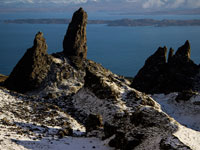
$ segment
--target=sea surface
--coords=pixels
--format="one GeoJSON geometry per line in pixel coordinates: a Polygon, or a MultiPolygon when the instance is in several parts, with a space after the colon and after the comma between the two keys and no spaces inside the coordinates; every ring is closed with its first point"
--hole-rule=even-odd
{"type": "MultiPolygon", "coordinates": [[[[101,64],[115,73],[121,75],[133,77],[144,64],[146,59],[156,51],[159,46],[165,46],[174,48],[175,50],[182,45],[183,45],[186,40],[189,40],[191,44],[191,56],[195,63],[200,64],[200,26],[170,27],[154,27],[150,26],[146,27],[109,27],[105,25],[87,25],[88,54],[88,58],[101,64]]],[[[43,32],[47,42],[49,54],[62,51],[62,42],[68,25],[50,24],[5,24],[1,21],[6,19],[37,18],[71,18],[72,13],[4,13],[0,13],[0,73],[2,74],[9,75],[13,68],[29,47],[32,47],[35,34],[39,31],[43,32]]],[[[105,19],[109,20],[125,18],[137,19],[142,18],[161,19],[200,19],[200,15],[166,15],[162,16],[158,15],[153,16],[151,15],[122,15],[107,13],[91,13],[93,14],[88,13],[89,19],[105,19]]]]}

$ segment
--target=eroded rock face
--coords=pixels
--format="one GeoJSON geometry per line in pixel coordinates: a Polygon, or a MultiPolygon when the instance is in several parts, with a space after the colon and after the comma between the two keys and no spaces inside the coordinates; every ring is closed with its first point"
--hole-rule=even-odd
{"type": "Polygon", "coordinates": [[[190,59],[191,51],[190,44],[188,40],[187,40],[184,45],[179,48],[178,49],[174,57],[177,59],[180,58],[180,61],[187,61],[185,62],[190,61],[192,61],[190,59]]]}
{"type": "Polygon", "coordinates": [[[144,107],[146,108],[139,109],[130,116],[129,115],[118,118],[113,122],[115,123],[106,123],[104,126],[104,131],[106,136],[109,137],[113,137],[109,143],[110,146],[122,150],[129,150],[140,149],[144,150],[153,149],[156,147],[160,150],[164,150],[168,148],[170,149],[179,150],[183,149],[190,150],[190,148],[184,144],[177,138],[172,134],[178,130],[178,126],[173,121],[173,119],[167,117],[163,112],[159,112],[156,110],[149,107],[144,107]]]}
{"type": "Polygon", "coordinates": [[[40,86],[47,75],[49,68],[49,62],[48,60],[50,56],[48,56],[47,51],[47,45],[42,32],[38,32],[35,37],[33,47],[27,50],[27,51],[15,67],[11,73],[9,77],[5,82],[5,86],[10,89],[18,92],[22,92],[23,93],[37,88],[40,86]]]}
{"type": "Polygon", "coordinates": [[[194,78],[197,74],[199,70],[199,68],[190,58],[191,48],[190,50],[190,45],[189,41],[186,41],[184,45],[179,48],[175,54],[174,55],[174,50],[171,48],[168,55],[168,62],[166,62],[166,60],[167,48],[163,48],[163,53],[159,53],[159,51],[160,47],[155,54],[154,54],[149,58],[147,60],[145,64],[135,77],[133,81],[131,86],[143,92],[150,93],[162,93],[179,92],[193,89],[194,83],[194,78]]]}
{"type": "Polygon", "coordinates": [[[87,55],[87,42],[86,33],[87,17],[87,13],[81,8],[75,12],[72,19],[71,23],[70,23],[66,34],[64,38],[63,45],[63,51],[66,56],[76,65],[78,65],[81,63],[82,59],[86,59],[87,55]]]}
{"type": "Polygon", "coordinates": [[[91,114],[90,114],[87,119],[85,125],[86,123],[85,127],[86,125],[86,132],[89,132],[93,130],[97,130],[103,127],[102,115],[101,117],[101,115],[91,114]]]}
{"type": "Polygon", "coordinates": [[[192,61],[190,57],[191,53],[190,45],[189,41],[186,41],[184,45],[179,48],[178,49],[176,53],[172,57],[168,63],[166,70],[166,81],[163,85],[163,87],[165,83],[166,88],[166,92],[180,92],[189,90],[193,90],[194,84],[194,78],[197,74],[199,71],[199,67],[192,61]]]}
{"type": "Polygon", "coordinates": [[[174,49],[170,48],[168,56],[168,62],[170,63],[174,55],[174,49]]]}
{"type": "Polygon", "coordinates": [[[135,88],[140,91],[147,92],[151,91],[152,92],[156,91],[157,88],[160,88],[160,80],[164,80],[164,77],[167,60],[166,61],[167,49],[166,47],[159,47],[157,51],[151,56],[146,60],[145,64],[135,77],[133,81],[131,86],[135,88]]]}

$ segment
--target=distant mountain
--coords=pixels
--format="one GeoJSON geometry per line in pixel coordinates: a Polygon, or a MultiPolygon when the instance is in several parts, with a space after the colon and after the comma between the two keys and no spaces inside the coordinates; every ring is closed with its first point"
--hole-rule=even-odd
{"type": "MultiPolygon", "coordinates": [[[[115,27],[116,26],[133,26],[131,27],[140,26],[153,26],[157,27],[176,26],[200,26],[200,20],[196,19],[190,20],[171,20],[167,19],[163,20],[145,19],[121,19],[119,20],[88,20],[88,24],[105,24],[109,26],[115,27]]],[[[45,18],[41,19],[22,19],[8,20],[4,20],[3,23],[10,24],[8,23],[25,24],[68,24],[70,21],[70,19],[58,19],[54,18],[52,19],[45,18]]]]}

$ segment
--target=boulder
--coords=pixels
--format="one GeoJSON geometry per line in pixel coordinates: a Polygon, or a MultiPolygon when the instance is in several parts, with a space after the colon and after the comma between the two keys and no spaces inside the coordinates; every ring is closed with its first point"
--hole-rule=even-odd
{"type": "Polygon", "coordinates": [[[85,124],[86,128],[86,132],[89,132],[93,130],[97,130],[103,127],[103,123],[102,116],[100,115],[90,114],[87,119],[85,124]]]}
{"type": "Polygon", "coordinates": [[[193,96],[197,96],[199,94],[196,92],[194,92],[190,90],[188,91],[179,92],[178,95],[175,100],[178,102],[185,101],[189,101],[193,96]]]}
{"type": "Polygon", "coordinates": [[[28,49],[24,55],[14,68],[8,78],[5,82],[5,86],[9,89],[19,92],[24,93],[28,91],[30,91],[39,87],[40,86],[47,75],[49,68],[49,57],[47,53],[47,45],[44,37],[42,32],[38,32],[35,37],[33,47],[28,49]]]}

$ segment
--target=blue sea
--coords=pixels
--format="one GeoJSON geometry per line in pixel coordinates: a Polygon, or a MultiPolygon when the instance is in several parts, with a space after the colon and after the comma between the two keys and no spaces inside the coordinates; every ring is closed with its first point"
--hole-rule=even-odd
{"type": "MultiPolygon", "coordinates": [[[[105,25],[88,25],[87,28],[88,54],[88,58],[101,64],[115,73],[121,75],[133,77],[144,64],[146,58],[155,52],[159,46],[165,46],[174,48],[175,50],[182,45],[183,45],[186,40],[190,40],[192,52],[191,56],[195,63],[200,64],[200,26],[170,27],[109,27],[105,25]]],[[[1,20],[0,23],[0,73],[3,74],[9,75],[13,68],[29,47],[32,47],[35,34],[39,31],[43,32],[48,45],[48,53],[50,54],[56,52],[62,51],[62,42],[68,25],[49,24],[33,24],[35,25],[27,24],[4,24],[1,20]]],[[[89,19],[105,19],[109,20],[125,18],[135,19],[144,18],[149,18],[162,20],[163,19],[200,19],[200,15],[159,15],[151,16],[153,15],[125,15],[98,13],[88,13],[89,19]]],[[[0,20],[28,18],[71,18],[72,13],[0,13],[0,20]]]]}

